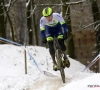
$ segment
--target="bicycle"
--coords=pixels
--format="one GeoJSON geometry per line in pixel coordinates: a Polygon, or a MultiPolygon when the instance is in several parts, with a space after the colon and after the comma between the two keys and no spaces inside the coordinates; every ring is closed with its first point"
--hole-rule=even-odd
{"type": "Polygon", "coordinates": [[[54,45],[55,53],[55,57],[57,61],[56,64],[57,62],[58,68],[58,69],[60,72],[63,83],[65,83],[65,74],[64,69],[65,67],[63,62],[64,56],[64,54],[61,50],[59,45],[58,40],[55,36],[54,38],[54,45]]]}

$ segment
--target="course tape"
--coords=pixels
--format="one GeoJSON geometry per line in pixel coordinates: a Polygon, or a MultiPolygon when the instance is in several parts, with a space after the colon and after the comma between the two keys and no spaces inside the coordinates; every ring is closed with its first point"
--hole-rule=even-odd
{"type": "Polygon", "coordinates": [[[83,72],[90,67],[97,61],[100,59],[100,54],[98,54],[89,64],[81,71],[83,72]]]}
{"type": "MultiPolygon", "coordinates": [[[[42,73],[42,72],[34,58],[32,56],[26,48],[24,48],[27,53],[31,59],[31,61],[32,59],[35,65],[41,73],[42,73]]],[[[23,45],[12,41],[4,38],[0,37],[0,40],[5,41],[12,44],[19,46],[23,46],[23,45]]]]}

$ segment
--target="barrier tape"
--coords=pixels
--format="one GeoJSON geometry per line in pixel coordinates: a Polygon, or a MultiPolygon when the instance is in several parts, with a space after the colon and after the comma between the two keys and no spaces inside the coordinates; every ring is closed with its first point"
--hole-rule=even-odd
{"type": "Polygon", "coordinates": [[[89,64],[85,67],[86,68],[81,71],[83,72],[90,67],[97,61],[100,59],[100,54],[99,54],[89,63],[91,64],[89,64]]]}
{"type": "MultiPolygon", "coordinates": [[[[24,48],[27,53],[29,56],[33,61],[35,65],[41,73],[42,73],[42,72],[34,58],[32,56],[26,48],[24,48]]],[[[20,46],[24,46],[23,45],[12,41],[4,38],[0,37],[0,40],[5,41],[14,45],[20,46]]]]}

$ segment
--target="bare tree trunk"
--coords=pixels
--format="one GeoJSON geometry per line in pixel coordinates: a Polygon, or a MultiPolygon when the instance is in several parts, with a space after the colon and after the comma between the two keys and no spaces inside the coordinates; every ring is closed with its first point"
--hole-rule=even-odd
{"type": "Polygon", "coordinates": [[[28,36],[27,23],[26,9],[26,4],[25,0],[20,0],[22,1],[18,0],[15,5],[15,9],[16,13],[15,16],[15,22],[16,20],[15,24],[16,28],[17,42],[21,43],[19,44],[24,44],[24,43],[28,44],[28,36]]]}
{"type": "MultiPolygon", "coordinates": [[[[13,27],[12,21],[10,16],[9,13],[10,10],[6,10],[8,9],[5,7],[4,8],[6,15],[10,28],[9,32],[10,31],[9,33],[11,33],[11,37],[14,42],[15,40],[15,39],[13,27]]],[[[5,6],[5,4],[4,0],[2,0],[3,5],[5,6]]],[[[10,7],[10,6],[9,5],[9,7],[10,7]]]]}
{"type": "MultiPolygon", "coordinates": [[[[92,9],[94,16],[93,15],[94,19],[94,23],[95,22],[100,20],[100,14],[99,9],[97,3],[97,1],[92,1],[92,9]]],[[[95,27],[99,26],[95,31],[96,36],[96,40],[97,46],[96,47],[97,53],[96,54],[98,55],[100,53],[100,22],[96,23],[95,23],[94,27],[95,27]]],[[[98,61],[96,64],[97,68],[96,66],[96,72],[99,72],[99,66],[100,68],[98,61]]]]}
{"type": "Polygon", "coordinates": [[[100,0],[97,0],[98,10],[99,8],[99,14],[100,12],[100,0]]]}
{"type": "MultiPolygon", "coordinates": [[[[34,36],[34,40],[36,45],[39,45],[38,40],[38,31],[36,26],[36,22],[35,15],[33,12],[32,20],[33,28],[34,36]]],[[[34,0],[32,0],[32,11],[34,8],[34,0]]]]}
{"type": "Polygon", "coordinates": [[[62,0],[63,5],[62,8],[62,14],[65,20],[68,27],[68,37],[71,39],[67,42],[67,51],[71,58],[72,58],[76,57],[74,55],[74,45],[72,35],[71,31],[72,32],[71,24],[70,13],[70,6],[65,4],[65,2],[68,2],[70,0],[62,0]],[[70,37],[71,37],[72,38],[70,38],[70,37]]]}
{"type": "Polygon", "coordinates": [[[31,18],[32,20],[31,15],[31,1],[30,1],[28,6],[27,7],[27,24],[29,35],[29,45],[32,45],[33,44],[32,40],[33,42],[33,37],[32,26],[32,22],[31,18]]]}
{"type": "Polygon", "coordinates": [[[0,37],[6,38],[5,23],[4,22],[4,12],[3,7],[5,6],[2,5],[2,1],[0,0],[0,15],[1,13],[0,18],[0,37]]]}

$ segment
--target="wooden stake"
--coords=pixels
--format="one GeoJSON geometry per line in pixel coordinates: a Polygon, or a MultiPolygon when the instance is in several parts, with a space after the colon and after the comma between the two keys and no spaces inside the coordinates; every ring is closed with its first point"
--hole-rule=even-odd
{"type": "MultiPolygon", "coordinates": [[[[25,64],[25,74],[27,74],[27,63],[26,54],[26,50],[24,48],[24,52],[25,64]]],[[[26,49],[26,44],[24,44],[24,45],[26,49]]]]}

